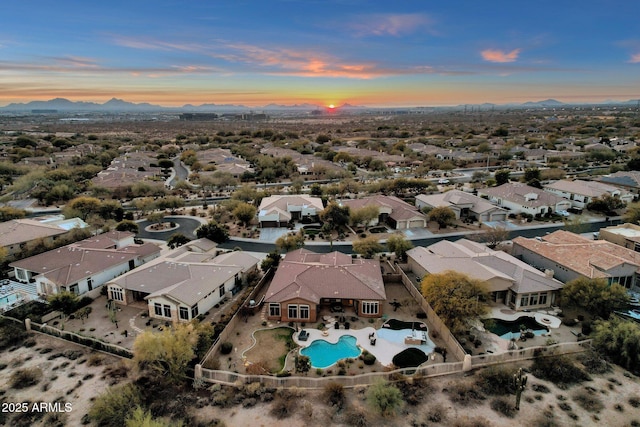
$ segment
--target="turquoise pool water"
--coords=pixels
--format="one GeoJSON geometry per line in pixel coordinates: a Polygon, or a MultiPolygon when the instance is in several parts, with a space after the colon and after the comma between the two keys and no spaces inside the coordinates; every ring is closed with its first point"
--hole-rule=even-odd
{"type": "Polygon", "coordinates": [[[325,340],[314,340],[308,347],[304,348],[300,351],[301,354],[310,357],[312,368],[326,368],[334,364],[341,359],[352,358],[358,357],[362,351],[356,345],[357,339],[353,336],[349,335],[345,335],[339,338],[337,343],[330,343],[325,340]]]}
{"type": "Polygon", "coordinates": [[[9,306],[12,303],[18,300],[18,294],[16,293],[12,293],[14,294],[10,294],[0,297],[0,308],[5,308],[9,306]]]}

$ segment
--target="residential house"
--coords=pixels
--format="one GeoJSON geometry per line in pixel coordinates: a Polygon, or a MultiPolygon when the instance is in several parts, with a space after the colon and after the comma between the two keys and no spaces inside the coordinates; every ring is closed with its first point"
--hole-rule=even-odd
{"type": "Polygon", "coordinates": [[[575,180],[560,180],[543,186],[544,190],[563,198],[570,200],[573,207],[584,208],[595,198],[600,198],[606,194],[614,197],[618,197],[627,204],[633,201],[633,196],[632,194],[617,187],[597,181],[575,180]]]}
{"type": "Polygon", "coordinates": [[[454,242],[443,240],[427,247],[415,247],[407,252],[408,262],[411,271],[419,277],[429,274],[437,274],[449,271],[455,271],[486,283],[490,294],[491,301],[505,304],[515,310],[528,309],[541,309],[554,305],[559,291],[563,287],[561,282],[512,256],[504,252],[491,249],[482,244],[465,239],[461,239],[454,242]]]}
{"type": "Polygon", "coordinates": [[[11,263],[16,281],[35,283],[39,295],[49,295],[58,293],[62,291],[69,291],[78,295],[82,295],[97,290],[106,282],[126,272],[159,256],[160,248],[153,243],[134,244],[134,234],[129,232],[110,231],[63,247],[11,263]]]}
{"type": "Polygon", "coordinates": [[[33,219],[18,219],[6,221],[0,223],[0,247],[4,247],[7,251],[7,258],[12,258],[30,245],[36,243],[44,245],[52,245],[57,239],[69,234],[71,228],[84,228],[89,226],[86,223],[78,218],[68,220],[60,219],[57,220],[32,218],[33,219]]]}
{"type": "Polygon", "coordinates": [[[634,251],[604,240],[593,240],[561,229],[543,237],[533,238],[516,237],[513,241],[512,254],[527,263],[539,269],[552,271],[555,278],[565,283],[576,278],[585,277],[591,279],[601,278],[605,279],[610,283],[618,283],[628,289],[640,290],[637,276],[640,272],[640,253],[634,251]]]}
{"type": "Polygon", "coordinates": [[[257,271],[259,259],[248,253],[240,251],[218,254],[214,244],[206,239],[199,239],[188,243],[144,265],[110,281],[108,285],[108,297],[118,304],[124,305],[141,304],[148,308],[149,317],[172,321],[189,321],[211,310],[240,290],[248,274],[257,271]]]}
{"type": "Polygon", "coordinates": [[[619,245],[636,252],[640,252],[640,226],[636,224],[626,223],[599,229],[598,238],[619,245]]]}
{"type": "Polygon", "coordinates": [[[476,220],[480,222],[503,221],[507,219],[508,212],[506,209],[494,205],[487,200],[466,192],[457,190],[452,190],[444,193],[429,195],[423,194],[416,196],[416,206],[420,209],[426,207],[430,208],[441,207],[449,207],[455,214],[457,219],[469,219],[476,220]]]}
{"type": "Polygon", "coordinates": [[[280,262],[266,294],[265,301],[268,319],[286,322],[316,322],[321,307],[353,307],[357,316],[373,318],[381,317],[386,295],[379,261],[356,258],[339,252],[320,254],[303,249],[287,253],[280,262]]]}
{"type": "Polygon", "coordinates": [[[299,220],[306,218],[313,220],[317,220],[319,214],[324,208],[322,201],[319,197],[315,197],[304,195],[276,195],[263,198],[258,209],[258,219],[261,227],[286,227],[292,221],[299,220]]]}
{"type": "Polygon", "coordinates": [[[600,182],[622,188],[636,195],[640,195],[640,171],[619,171],[612,174],[601,176],[599,179],[600,182]]]}
{"type": "Polygon", "coordinates": [[[370,223],[369,226],[374,226],[380,223],[388,224],[392,229],[399,230],[413,228],[425,228],[427,225],[427,217],[413,206],[394,196],[376,195],[359,199],[345,199],[338,202],[343,206],[347,206],[352,210],[356,210],[368,206],[374,206],[378,208],[378,218],[370,223]]]}
{"type": "Polygon", "coordinates": [[[478,196],[482,197],[485,196],[490,201],[498,206],[508,209],[512,214],[524,213],[532,215],[543,215],[550,213],[561,211],[565,211],[571,207],[571,202],[566,199],[545,191],[528,185],[523,183],[514,182],[495,187],[484,188],[478,190],[478,196]]]}

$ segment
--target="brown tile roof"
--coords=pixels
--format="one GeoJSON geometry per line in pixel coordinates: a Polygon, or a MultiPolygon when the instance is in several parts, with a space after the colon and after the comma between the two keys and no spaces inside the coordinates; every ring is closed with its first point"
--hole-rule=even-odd
{"type": "Polygon", "coordinates": [[[393,212],[388,216],[397,221],[400,220],[407,220],[417,218],[426,220],[426,216],[419,211],[416,207],[394,196],[376,195],[359,199],[345,199],[340,201],[340,204],[347,206],[351,209],[359,209],[366,206],[388,207],[393,212]]]}
{"type": "Polygon", "coordinates": [[[379,262],[374,260],[354,259],[347,255],[338,253],[324,254],[317,254],[301,249],[287,254],[280,263],[273,278],[266,295],[266,302],[282,302],[297,298],[301,298],[316,304],[323,298],[355,299],[362,300],[386,300],[386,295],[379,262]]]}
{"type": "Polygon", "coordinates": [[[443,240],[427,247],[414,247],[406,254],[429,273],[441,273],[450,270],[460,272],[479,280],[491,283],[490,291],[496,291],[510,289],[517,293],[541,292],[551,290],[556,290],[562,288],[562,283],[552,278],[547,277],[542,272],[512,256],[501,251],[495,251],[479,243],[463,239],[454,242],[443,240]]]}
{"type": "Polygon", "coordinates": [[[547,206],[554,206],[565,199],[543,190],[521,183],[506,183],[501,186],[479,190],[479,193],[494,197],[497,197],[517,203],[522,206],[534,207],[547,206]],[[537,198],[533,199],[529,199],[525,197],[530,194],[535,194],[537,198]]]}
{"type": "Polygon", "coordinates": [[[606,271],[623,264],[633,264],[640,270],[640,253],[634,251],[603,240],[591,240],[571,232],[559,230],[545,236],[541,240],[518,237],[513,240],[514,244],[540,255],[580,274],[589,278],[598,278],[610,276],[606,271]]]}
{"type": "Polygon", "coordinates": [[[160,248],[152,243],[145,243],[141,245],[132,245],[119,249],[107,249],[85,248],[74,245],[70,245],[27,258],[10,264],[11,266],[26,270],[44,276],[54,283],[62,286],[66,286],[76,283],[81,280],[106,270],[139,258],[143,258],[152,254],[160,252],[160,248]]]}
{"type": "Polygon", "coordinates": [[[47,224],[43,224],[38,221],[30,219],[16,219],[0,223],[0,245],[2,247],[31,241],[35,239],[55,236],[63,234],[68,231],[57,226],[47,224]]]}

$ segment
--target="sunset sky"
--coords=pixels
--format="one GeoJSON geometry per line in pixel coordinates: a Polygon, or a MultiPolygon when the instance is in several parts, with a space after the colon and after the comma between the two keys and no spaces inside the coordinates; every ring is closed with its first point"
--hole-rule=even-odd
{"type": "Polygon", "coordinates": [[[104,102],[113,97],[168,106],[209,103],[261,106],[271,103],[286,104],[393,106],[434,106],[491,102],[501,104],[554,98],[563,102],[595,102],[640,98],[640,0],[559,0],[549,1],[401,0],[395,1],[321,0],[207,1],[152,0],[107,1],[75,0],[4,0],[0,6],[0,105],[61,97],[76,101],[104,102]]]}

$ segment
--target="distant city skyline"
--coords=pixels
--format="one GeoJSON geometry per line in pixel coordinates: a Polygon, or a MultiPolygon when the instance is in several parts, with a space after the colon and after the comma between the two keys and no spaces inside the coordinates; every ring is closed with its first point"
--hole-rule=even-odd
{"type": "Polygon", "coordinates": [[[457,0],[392,2],[349,0],[301,0],[214,2],[186,2],[174,0],[143,0],[102,2],[25,0],[0,6],[0,106],[55,98],[102,103],[114,98],[173,107],[189,104],[241,104],[249,107],[269,104],[358,105],[372,107],[438,106],[488,103],[509,104],[553,98],[566,103],[597,103],[612,100],[623,101],[640,98],[640,2],[621,0],[575,2],[568,0],[525,2],[502,1],[478,2],[457,0]]]}

